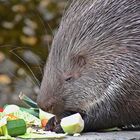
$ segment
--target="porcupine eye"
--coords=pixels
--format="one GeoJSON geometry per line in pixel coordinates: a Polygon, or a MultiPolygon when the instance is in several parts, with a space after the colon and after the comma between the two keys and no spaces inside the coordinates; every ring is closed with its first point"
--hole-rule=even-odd
{"type": "Polygon", "coordinates": [[[67,73],[64,73],[63,77],[64,75],[64,81],[69,82],[73,81],[74,79],[73,75],[69,73],[65,72],[67,73]]]}
{"type": "Polygon", "coordinates": [[[64,74],[64,80],[68,82],[70,82],[74,81],[74,80],[79,78],[80,76],[80,72],[79,71],[86,63],[85,58],[83,56],[79,56],[75,58],[74,57],[73,64],[73,68],[74,68],[73,72],[65,73],[64,74]]]}
{"type": "Polygon", "coordinates": [[[71,76],[69,76],[65,78],[65,81],[69,82],[72,81],[73,77],[71,76]]]}

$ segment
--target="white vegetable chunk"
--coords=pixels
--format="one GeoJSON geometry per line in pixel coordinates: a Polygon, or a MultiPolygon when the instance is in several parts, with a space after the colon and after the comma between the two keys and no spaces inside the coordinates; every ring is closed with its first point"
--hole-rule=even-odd
{"type": "Polygon", "coordinates": [[[64,132],[69,134],[73,134],[82,132],[84,128],[84,121],[79,113],[76,113],[76,114],[66,117],[62,119],[60,124],[64,132]]]}

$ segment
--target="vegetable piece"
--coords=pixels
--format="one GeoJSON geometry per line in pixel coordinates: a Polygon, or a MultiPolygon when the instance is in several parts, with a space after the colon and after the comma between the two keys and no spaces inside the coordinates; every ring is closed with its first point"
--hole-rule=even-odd
{"type": "Polygon", "coordinates": [[[15,120],[19,118],[11,114],[7,114],[6,117],[7,115],[7,120],[15,120]]]}
{"type": "Polygon", "coordinates": [[[57,134],[54,132],[50,132],[46,134],[42,134],[30,133],[26,133],[23,135],[18,136],[19,138],[28,139],[40,139],[44,138],[45,140],[45,138],[49,139],[50,138],[54,138],[52,139],[57,138],[58,139],[59,138],[63,138],[67,135],[65,134],[57,134]]]}
{"type": "Polygon", "coordinates": [[[4,109],[2,108],[0,108],[0,112],[3,112],[4,109]]]}
{"type": "Polygon", "coordinates": [[[42,128],[43,128],[47,125],[48,121],[47,119],[42,119],[41,122],[42,128]]]}
{"type": "Polygon", "coordinates": [[[0,140],[4,139],[7,140],[15,140],[15,138],[14,138],[9,135],[8,136],[7,126],[6,128],[7,121],[7,117],[6,116],[4,117],[0,120],[0,140]],[[1,137],[1,135],[2,135],[2,136],[1,137]]]}
{"type": "Polygon", "coordinates": [[[41,122],[40,119],[27,112],[19,110],[18,112],[14,112],[13,115],[21,119],[24,119],[26,123],[28,126],[32,125],[36,125],[41,126],[41,122]]]}
{"type": "Polygon", "coordinates": [[[19,96],[20,100],[24,102],[28,107],[33,108],[38,108],[37,103],[35,102],[31,99],[21,92],[19,96]]]}
{"type": "Polygon", "coordinates": [[[39,118],[39,108],[31,108],[27,109],[29,108],[20,107],[20,110],[23,111],[27,112],[39,118]]]}
{"type": "Polygon", "coordinates": [[[5,136],[0,136],[0,140],[15,140],[17,139],[8,135],[5,136]]]}
{"type": "Polygon", "coordinates": [[[99,131],[105,132],[116,131],[120,131],[121,129],[117,127],[113,127],[115,128],[110,128],[101,130],[99,131]]]}
{"type": "Polygon", "coordinates": [[[6,116],[0,120],[0,135],[9,136],[14,136],[21,135],[26,133],[26,124],[24,120],[22,119],[13,120],[7,121],[7,116],[6,116]]]}
{"type": "Polygon", "coordinates": [[[6,128],[7,121],[7,117],[6,116],[4,117],[0,120],[0,135],[6,135],[4,136],[8,135],[7,126],[6,128]]]}
{"type": "Polygon", "coordinates": [[[76,133],[72,136],[77,137],[81,136],[80,133],[76,133]]]}
{"type": "Polygon", "coordinates": [[[73,134],[82,132],[82,131],[84,128],[84,121],[79,113],[76,113],[76,114],[66,117],[62,119],[60,124],[62,128],[64,131],[65,132],[69,134],[73,134]]]}
{"type": "Polygon", "coordinates": [[[5,125],[1,127],[1,134],[0,135],[8,136],[6,135],[8,135],[8,131],[6,125],[5,125]]]}
{"type": "Polygon", "coordinates": [[[7,117],[5,115],[4,117],[0,119],[0,128],[5,125],[7,124],[7,117]]]}
{"type": "Polygon", "coordinates": [[[50,113],[48,113],[40,109],[39,110],[39,116],[40,120],[47,119],[48,120],[53,117],[54,117],[54,115],[50,113]]]}
{"type": "Polygon", "coordinates": [[[1,123],[1,119],[5,116],[5,113],[4,112],[0,112],[0,121],[1,123]]]}
{"type": "Polygon", "coordinates": [[[17,120],[12,120],[8,121],[6,125],[7,129],[8,135],[12,136],[16,136],[25,134],[26,132],[26,124],[24,120],[23,119],[19,119],[17,120]]]}
{"type": "Polygon", "coordinates": [[[4,110],[3,112],[6,114],[10,114],[14,112],[16,112],[20,110],[20,106],[19,108],[18,106],[13,104],[14,105],[7,105],[4,110]]]}

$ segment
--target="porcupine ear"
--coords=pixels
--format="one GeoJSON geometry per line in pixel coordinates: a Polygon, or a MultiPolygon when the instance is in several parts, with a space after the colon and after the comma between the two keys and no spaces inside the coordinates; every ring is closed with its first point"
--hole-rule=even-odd
{"type": "Polygon", "coordinates": [[[79,55],[75,57],[75,65],[79,66],[80,67],[84,66],[86,63],[86,57],[83,55],[79,55]]]}

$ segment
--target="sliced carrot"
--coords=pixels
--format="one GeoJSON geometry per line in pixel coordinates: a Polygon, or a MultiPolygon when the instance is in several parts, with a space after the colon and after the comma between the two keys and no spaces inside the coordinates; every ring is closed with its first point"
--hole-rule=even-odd
{"type": "Polygon", "coordinates": [[[8,117],[8,120],[15,120],[19,118],[11,114],[7,114],[6,116],[8,117]]]}
{"type": "Polygon", "coordinates": [[[42,119],[41,122],[42,128],[43,128],[47,125],[48,121],[47,119],[42,119]]]}

